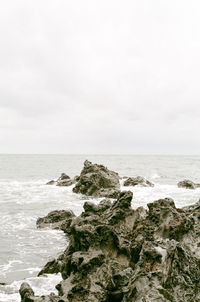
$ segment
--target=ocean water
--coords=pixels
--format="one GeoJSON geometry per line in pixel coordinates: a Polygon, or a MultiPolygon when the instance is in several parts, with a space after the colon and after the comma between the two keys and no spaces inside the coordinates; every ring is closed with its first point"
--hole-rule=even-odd
{"type": "MultiPolygon", "coordinates": [[[[60,274],[37,277],[38,272],[51,258],[56,257],[64,250],[67,244],[67,239],[63,233],[59,231],[46,229],[39,230],[35,227],[37,218],[43,216],[56,209],[72,209],[77,215],[81,213],[84,202],[89,199],[72,192],[72,187],[59,187],[44,185],[47,181],[58,178],[63,171],[71,177],[80,174],[85,159],[102,164],[115,171],[121,176],[143,176],[154,183],[156,187],[150,188],[137,187],[124,189],[131,189],[134,195],[132,205],[134,209],[140,206],[146,207],[147,203],[165,197],[170,197],[174,199],[176,205],[180,207],[198,202],[200,195],[200,188],[193,190],[181,189],[177,187],[177,182],[186,178],[200,183],[200,156],[184,156],[104,155],[0,155],[0,302],[20,302],[20,297],[18,291],[21,284],[24,280],[30,283],[36,294],[40,295],[52,292],[56,293],[55,286],[61,279],[60,274]]],[[[96,198],[95,203],[100,202],[96,198]]]]}

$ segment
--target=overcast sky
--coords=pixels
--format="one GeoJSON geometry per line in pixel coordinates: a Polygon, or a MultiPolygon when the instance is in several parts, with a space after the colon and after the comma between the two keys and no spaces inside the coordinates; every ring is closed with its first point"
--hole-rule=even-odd
{"type": "Polygon", "coordinates": [[[1,2],[0,17],[0,153],[121,153],[200,154],[199,128],[200,120],[200,0],[194,0],[53,0],[7,0],[1,2]]]}

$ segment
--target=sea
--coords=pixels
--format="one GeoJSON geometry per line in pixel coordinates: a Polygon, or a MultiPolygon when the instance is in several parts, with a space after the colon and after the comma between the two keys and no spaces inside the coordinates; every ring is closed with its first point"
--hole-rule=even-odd
{"type": "Polygon", "coordinates": [[[173,198],[177,207],[181,207],[196,203],[200,197],[200,188],[193,190],[178,188],[176,183],[187,178],[200,184],[200,156],[127,155],[28,155],[0,154],[0,161],[0,302],[20,302],[19,288],[22,282],[26,281],[31,285],[36,295],[45,295],[51,292],[56,292],[55,285],[61,281],[61,274],[36,277],[42,267],[51,259],[59,256],[65,249],[68,243],[67,237],[60,231],[48,229],[36,229],[36,218],[47,215],[50,211],[58,209],[72,209],[77,216],[82,212],[84,202],[88,200],[98,203],[101,199],[92,199],[72,192],[73,186],[67,187],[59,187],[52,185],[46,185],[47,181],[58,178],[63,171],[71,177],[79,175],[85,160],[87,159],[93,162],[105,165],[110,169],[118,172],[121,177],[128,176],[142,176],[154,183],[155,187],[123,187],[123,180],[121,180],[121,189],[130,189],[133,193],[132,208],[142,206],[147,207],[148,203],[161,198],[169,197],[173,198]]]}

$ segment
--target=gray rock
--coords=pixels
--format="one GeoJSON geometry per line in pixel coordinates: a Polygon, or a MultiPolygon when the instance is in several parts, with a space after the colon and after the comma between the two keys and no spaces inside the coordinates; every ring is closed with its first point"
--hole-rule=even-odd
{"type": "MultiPolygon", "coordinates": [[[[178,209],[171,198],[160,199],[148,204],[148,211],[141,207],[135,210],[131,209],[132,192],[126,191],[120,193],[117,199],[112,203],[106,199],[96,205],[90,202],[85,202],[83,214],[73,218],[68,228],[69,244],[63,254],[46,265],[41,273],[61,273],[63,279],[56,287],[59,293],[59,301],[57,296],[52,296],[40,297],[48,300],[30,300],[28,301],[77,302],[108,302],[112,301],[121,302],[140,302],[144,301],[159,302],[200,302],[200,296],[200,226],[199,222],[200,216],[200,202],[188,207],[178,209]]],[[[31,291],[27,290],[31,299],[33,295],[31,291]]]]}
{"type": "Polygon", "coordinates": [[[177,184],[179,188],[180,188],[195,189],[199,187],[200,187],[200,184],[197,184],[192,181],[188,180],[184,180],[182,181],[181,181],[177,184]]]}
{"type": "Polygon", "coordinates": [[[48,185],[52,185],[56,184],[56,181],[52,180],[46,183],[48,185]]]}
{"type": "Polygon", "coordinates": [[[58,186],[69,186],[73,184],[73,182],[70,178],[69,176],[64,173],[62,173],[60,177],[57,179],[56,184],[58,186]]]}
{"type": "Polygon", "coordinates": [[[123,185],[126,186],[137,186],[137,185],[145,187],[154,187],[154,184],[144,178],[140,176],[136,176],[138,177],[130,177],[124,181],[123,185]]]}
{"type": "Polygon", "coordinates": [[[95,197],[96,197],[118,198],[117,197],[120,191],[119,175],[115,172],[110,170],[102,165],[94,164],[86,160],[84,163],[84,167],[81,173],[78,181],[73,189],[73,192],[95,197]]]}
{"type": "Polygon", "coordinates": [[[46,183],[48,185],[64,186],[70,186],[75,183],[77,178],[71,179],[67,174],[63,173],[62,173],[60,177],[55,181],[56,180],[52,180],[46,183]]]}

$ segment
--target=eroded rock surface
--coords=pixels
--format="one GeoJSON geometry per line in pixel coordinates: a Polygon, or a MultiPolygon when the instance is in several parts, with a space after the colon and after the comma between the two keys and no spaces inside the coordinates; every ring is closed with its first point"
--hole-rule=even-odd
{"type": "MultiPolygon", "coordinates": [[[[40,273],[46,273],[61,272],[63,279],[57,286],[59,294],[59,301],[57,295],[45,301],[80,302],[86,301],[91,302],[193,302],[200,302],[200,203],[180,209],[176,208],[173,200],[169,198],[161,199],[148,204],[148,211],[141,207],[135,210],[131,208],[132,193],[128,190],[120,193],[117,199],[112,203],[106,199],[96,205],[90,202],[84,203],[84,211],[80,216],[72,218],[68,231],[70,242],[64,253],[58,258],[48,263],[40,273]]],[[[47,295],[46,299],[51,297],[47,295]]],[[[37,302],[41,302],[35,298],[37,302]]]]}
{"type": "Polygon", "coordinates": [[[125,180],[123,184],[125,186],[137,186],[137,185],[145,187],[154,187],[154,184],[143,177],[139,176],[135,177],[130,177],[125,180]]]}
{"type": "Polygon", "coordinates": [[[119,175],[115,172],[110,170],[104,166],[103,165],[93,164],[91,162],[86,160],[84,164],[83,170],[82,170],[78,181],[73,189],[73,192],[95,197],[100,197],[117,198],[118,195],[120,190],[119,175]]]}
{"type": "Polygon", "coordinates": [[[199,187],[200,187],[200,184],[194,183],[193,181],[187,180],[182,180],[184,181],[180,181],[177,185],[179,186],[177,187],[191,189],[195,189],[199,187]]]}

